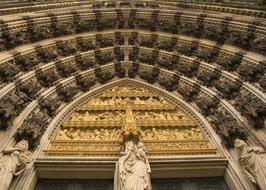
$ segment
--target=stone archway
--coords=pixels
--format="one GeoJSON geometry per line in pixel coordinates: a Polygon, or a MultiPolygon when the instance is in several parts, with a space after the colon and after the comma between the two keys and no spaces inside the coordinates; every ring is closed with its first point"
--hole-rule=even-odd
{"type": "Polygon", "coordinates": [[[112,178],[114,171],[114,164],[118,157],[118,152],[110,154],[77,154],[73,153],[67,154],[61,154],[55,151],[49,152],[49,144],[53,142],[57,136],[58,132],[64,121],[68,119],[77,109],[82,107],[85,103],[98,97],[103,93],[115,87],[128,86],[147,89],[148,92],[158,95],[179,108],[182,112],[190,117],[202,131],[214,149],[210,152],[206,151],[202,154],[196,150],[189,153],[182,152],[170,154],[166,151],[150,156],[151,167],[153,171],[152,178],[161,178],[166,175],[168,178],[197,177],[215,177],[220,176],[225,178],[229,186],[238,189],[241,185],[237,182],[240,180],[234,165],[230,160],[228,152],[220,146],[221,142],[220,139],[201,114],[188,104],[175,95],[150,84],[133,79],[126,78],[111,82],[95,88],[79,97],[63,108],[50,124],[42,138],[39,148],[35,154],[36,160],[31,170],[27,171],[27,175],[22,177],[29,182],[26,187],[33,187],[37,179],[54,178],[60,178],[67,179],[71,178],[88,179],[93,179],[97,178],[108,179],[112,178]],[[48,149],[48,153],[44,151],[48,149]]]}

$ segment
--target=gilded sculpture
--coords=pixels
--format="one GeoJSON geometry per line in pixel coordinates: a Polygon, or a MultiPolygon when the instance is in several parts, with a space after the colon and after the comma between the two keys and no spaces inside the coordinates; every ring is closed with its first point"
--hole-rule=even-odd
{"type": "Polygon", "coordinates": [[[139,140],[143,142],[149,151],[149,155],[164,154],[168,155],[187,154],[213,154],[217,152],[210,144],[196,122],[164,98],[150,92],[146,89],[128,86],[117,86],[92,99],[77,109],[62,125],[55,138],[51,143],[46,151],[47,155],[66,155],[74,153],[78,155],[100,155],[105,154],[118,156],[122,145],[129,136],[135,136],[139,140]],[[110,150],[107,154],[106,150],[110,150]]]}

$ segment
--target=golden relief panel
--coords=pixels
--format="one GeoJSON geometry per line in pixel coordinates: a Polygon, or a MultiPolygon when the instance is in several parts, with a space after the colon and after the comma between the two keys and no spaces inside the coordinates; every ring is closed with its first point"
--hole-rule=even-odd
{"type": "Polygon", "coordinates": [[[122,149],[122,145],[126,138],[133,138],[146,144],[150,155],[210,154],[215,154],[216,150],[211,145],[197,124],[192,118],[177,107],[161,97],[148,91],[147,89],[128,86],[118,86],[105,92],[98,97],[94,98],[75,110],[73,114],[65,121],[45,152],[48,155],[85,155],[110,155],[117,156],[122,149]]]}

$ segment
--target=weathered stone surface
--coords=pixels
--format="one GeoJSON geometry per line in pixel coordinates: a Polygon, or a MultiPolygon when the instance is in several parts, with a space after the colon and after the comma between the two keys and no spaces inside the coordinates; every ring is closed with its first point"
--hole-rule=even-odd
{"type": "Polygon", "coordinates": [[[253,95],[249,94],[245,94],[241,92],[240,92],[236,98],[235,103],[236,108],[242,113],[242,115],[246,117],[251,125],[256,128],[262,128],[265,126],[266,112],[266,105],[259,99],[253,95]]]}
{"type": "Polygon", "coordinates": [[[158,67],[154,67],[150,70],[144,70],[140,72],[139,73],[140,77],[149,83],[153,84],[154,83],[157,81],[160,73],[160,71],[158,67]]]}
{"type": "Polygon", "coordinates": [[[214,98],[208,97],[205,95],[201,94],[196,98],[195,102],[200,109],[203,114],[203,115],[207,116],[212,114],[215,113],[216,110],[219,104],[219,100],[213,97],[214,98]]]}
{"type": "Polygon", "coordinates": [[[68,103],[73,100],[74,96],[78,93],[78,89],[76,85],[71,85],[67,86],[59,86],[56,90],[58,94],[59,99],[63,101],[68,103]]]}
{"type": "Polygon", "coordinates": [[[87,77],[78,75],[78,76],[75,77],[77,85],[78,85],[79,89],[83,91],[84,92],[88,91],[90,88],[91,87],[95,85],[96,81],[96,79],[92,77],[87,77]]]}
{"type": "Polygon", "coordinates": [[[158,79],[159,84],[165,88],[166,90],[171,92],[172,91],[176,90],[178,86],[178,84],[180,77],[179,75],[175,75],[171,77],[163,77],[159,76],[159,81],[158,79]]]}
{"type": "Polygon", "coordinates": [[[223,144],[227,147],[229,148],[233,148],[235,139],[239,138],[242,139],[246,139],[247,137],[246,133],[242,127],[240,127],[236,120],[232,118],[232,117],[229,112],[223,109],[219,108],[214,114],[210,116],[210,121],[214,129],[222,139],[223,144]]]}
{"type": "Polygon", "coordinates": [[[20,70],[26,71],[27,70],[31,69],[39,63],[39,59],[38,61],[36,54],[30,54],[22,55],[19,53],[17,54],[15,54],[14,57],[15,63],[19,66],[20,70]]]}
{"type": "Polygon", "coordinates": [[[29,147],[30,149],[34,149],[38,146],[40,139],[45,131],[48,125],[49,116],[45,113],[40,111],[36,111],[31,117],[27,118],[27,119],[23,124],[17,131],[14,136],[15,140],[18,142],[24,139],[28,141],[29,143],[29,147]]]}
{"type": "Polygon", "coordinates": [[[190,85],[183,83],[179,83],[178,90],[178,92],[182,95],[184,99],[190,102],[194,100],[198,95],[200,90],[199,86],[195,85],[197,84],[191,85],[190,85]]]}
{"type": "Polygon", "coordinates": [[[40,101],[39,103],[38,101],[41,111],[46,114],[50,117],[54,117],[56,114],[57,109],[58,109],[61,104],[60,100],[56,97],[50,97],[49,99],[45,99],[40,101]]]}
{"type": "Polygon", "coordinates": [[[215,86],[219,91],[220,92],[222,93],[223,98],[228,99],[232,99],[236,97],[240,90],[242,85],[242,82],[240,81],[230,81],[225,79],[221,79],[215,82],[215,86]]]}
{"type": "Polygon", "coordinates": [[[103,84],[112,79],[114,76],[111,72],[105,71],[101,71],[103,70],[99,67],[96,67],[94,71],[96,77],[98,82],[102,84],[103,84]]]}
{"type": "Polygon", "coordinates": [[[44,70],[46,71],[41,70],[37,70],[36,72],[36,76],[42,86],[47,87],[53,86],[55,81],[57,81],[60,77],[57,72],[55,68],[51,68],[53,69],[44,70]]]}
{"type": "Polygon", "coordinates": [[[117,62],[116,64],[115,62],[115,71],[116,77],[117,75],[120,79],[121,78],[125,77],[126,71],[124,66],[121,62],[117,62]]]}
{"type": "Polygon", "coordinates": [[[75,57],[75,61],[77,65],[78,68],[82,70],[85,70],[93,68],[95,66],[95,62],[93,58],[91,57],[87,57],[89,56],[84,57],[81,55],[76,55],[75,57]]]}

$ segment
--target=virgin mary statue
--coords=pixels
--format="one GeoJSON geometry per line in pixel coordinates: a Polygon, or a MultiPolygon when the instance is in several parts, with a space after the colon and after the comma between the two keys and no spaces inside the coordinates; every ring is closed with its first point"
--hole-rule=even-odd
{"type": "Polygon", "coordinates": [[[150,173],[151,172],[149,163],[146,154],[146,149],[143,143],[138,143],[137,147],[132,141],[129,141],[125,143],[125,151],[121,153],[122,155],[116,164],[115,174],[114,181],[114,189],[117,190],[151,190],[150,173]]]}

